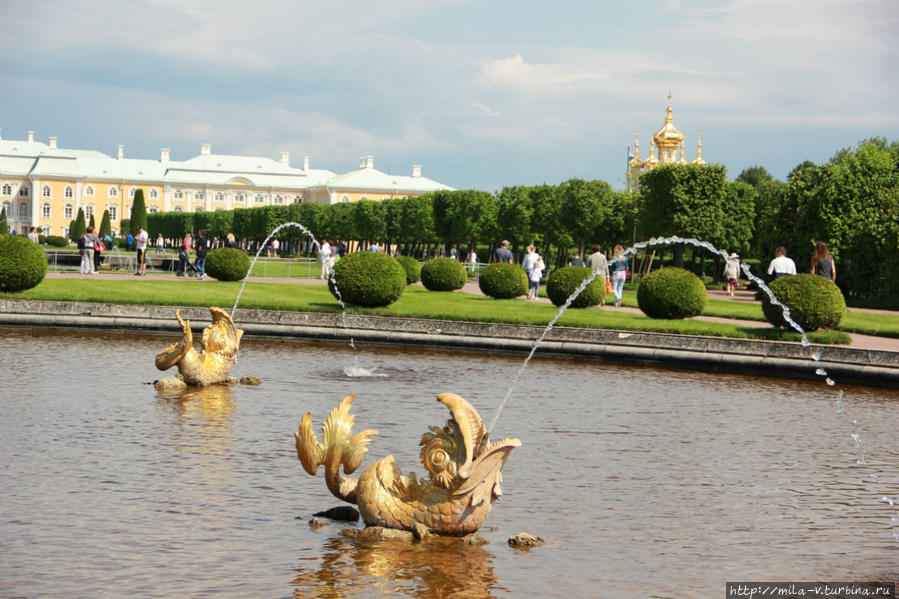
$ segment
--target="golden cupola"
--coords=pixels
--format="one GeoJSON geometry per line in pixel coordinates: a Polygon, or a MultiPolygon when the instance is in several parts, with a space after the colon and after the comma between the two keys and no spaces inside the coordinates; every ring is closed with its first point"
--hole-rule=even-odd
{"type": "Polygon", "coordinates": [[[652,138],[659,150],[659,158],[661,163],[672,163],[678,160],[677,154],[679,149],[684,141],[684,135],[676,129],[673,123],[672,114],[671,95],[669,92],[669,101],[667,109],[665,122],[661,129],[653,133],[652,138]]]}
{"type": "Polygon", "coordinates": [[[635,150],[632,156],[628,157],[626,177],[629,191],[637,191],[639,175],[660,165],[671,164],[687,165],[685,164],[703,165],[707,164],[702,157],[701,137],[697,143],[697,158],[688,163],[685,152],[685,136],[674,127],[672,113],[671,95],[669,91],[665,122],[662,128],[652,133],[650,140],[650,153],[648,158],[641,160],[639,150],[639,132],[635,144],[635,150]],[[655,156],[658,149],[658,157],[655,156]]]}

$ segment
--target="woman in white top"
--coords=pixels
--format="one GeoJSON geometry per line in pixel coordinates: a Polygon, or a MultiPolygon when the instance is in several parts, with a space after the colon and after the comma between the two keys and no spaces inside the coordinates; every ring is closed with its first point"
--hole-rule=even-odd
{"type": "Polygon", "coordinates": [[[543,271],[545,268],[545,264],[533,245],[527,246],[527,253],[524,258],[521,265],[523,269],[527,272],[529,284],[529,289],[527,299],[532,300],[537,299],[538,293],[539,283],[542,277],[543,271]]]}

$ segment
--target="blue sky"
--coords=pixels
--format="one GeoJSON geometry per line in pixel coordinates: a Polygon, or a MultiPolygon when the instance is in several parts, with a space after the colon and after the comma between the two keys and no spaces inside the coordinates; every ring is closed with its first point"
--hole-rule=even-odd
{"type": "Polygon", "coordinates": [[[57,135],[60,147],[96,149],[114,156],[120,143],[129,158],[158,158],[160,148],[171,148],[172,159],[183,160],[198,154],[201,143],[210,142],[214,153],[263,155],[276,159],[287,150],[295,166],[308,154],[312,167],[344,172],[357,167],[361,155],[374,155],[376,168],[406,175],[419,163],[424,175],[455,187],[495,191],[507,185],[557,183],[573,177],[602,179],[621,189],[627,151],[639,130],[645,156],[651,131],[662,126],[669,91],[673,94],[674,124],[685,134],[688,159],[694,158],[698,131],[702,133],[704,159],[726,165],[730,177],[757,163],[781,179],[802,160],[824,162],[838,150],[873,135],[899,140],[899,35],[899,4],[893,0],[652,1],[633,3],[572,0],[560,2],[429,0],[260,0],[251,3],[226,0],[49,0],[0,0],[4,39],[0,60],[0,132],[5,139],[24,139],[30,129],[41,142],[57,135]]]}

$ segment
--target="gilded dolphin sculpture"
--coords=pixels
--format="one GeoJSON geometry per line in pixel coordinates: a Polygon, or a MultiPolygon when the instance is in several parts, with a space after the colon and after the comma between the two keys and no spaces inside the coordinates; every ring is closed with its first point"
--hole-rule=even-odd
{"type": "Polygon", "coordinates": [[[232,382],[228,374],[237,360],[237,354],[243,331],[237,328],[229,314],[223,309],[216,307],[209,307],[213,322],[204,329],[201,341],[202,351],[198,353],[193,347],[193,336],[190,326],[190,321],[182,319],[179,308],[176,312],[176,317],[182,328],[183,334],[182,340],[167,347],[157,354],[154,362],[159,370],[165,370],[177,365],[180,377],[186,385],[204,386],[212,384],[232,382]]]}
{"type": "Polygon", "coordinates": [[[311,430],[311,411],[304,416],[295,435],[298,458],[307,472],[314,477],[320,465],[324,465],[327,487],[335,497],[358,506],[366,525],[418,531],[423,527],[431,532],[448,535],[462,535],[474,532],[484,523],[494,503],[501,495],[501,471],[513,448],[520,446],[519,439],[505,439],[491,445],[486,430],[476,410],[463,397],[450,393],[442,393],[436,398],[449,408],[452,416],[443,428],[433,427],[421,437],[420,460],[431,477],[420,480],[412,473],[405,477],[391,455],[367,467],[359,479],[344,477],[339,470],[341,464],[345,474],[352,474],[361,464],[371,439],[378,431],[366,430],[351,436],[354,416],[349,413],[355,394],[346,397],[333,409],[322,427],[322,443],[311,430]]]}

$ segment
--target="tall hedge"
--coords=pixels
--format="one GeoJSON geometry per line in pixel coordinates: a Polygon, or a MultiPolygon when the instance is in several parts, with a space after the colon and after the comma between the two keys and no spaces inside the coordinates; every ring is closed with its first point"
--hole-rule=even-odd
{"type": "Polygon", "coordinates": [[[111,221],[110,214],[108,209],[105,209],[103,215],[101,222],[100,229],[98,234],[101,238],[105,238],[105,236],[110,235],[111,237],[111,221]]]}
{"type": "Polygon", "coordinates": [[[9,229],[8,225],[6,209],[7,208],[3,207],[0,213],[0,235],[5,235],[9,233],[9,229]]]}
{"type": "Polygon", "coordinates": [[[79,208],[75,221],[75,225],[70,230],[70,239],[76,242],[82,237],[86,230],[86,220],[84,214],[83,208],[79,208]]]}
{"type": "Polygon", "coordinates": [[[148,223],[147,212],[144,197],[143,189],[136,189],[130,217],[130,231],[132,235],[137,235],[139,228],[147,229],[148,223]]]}

